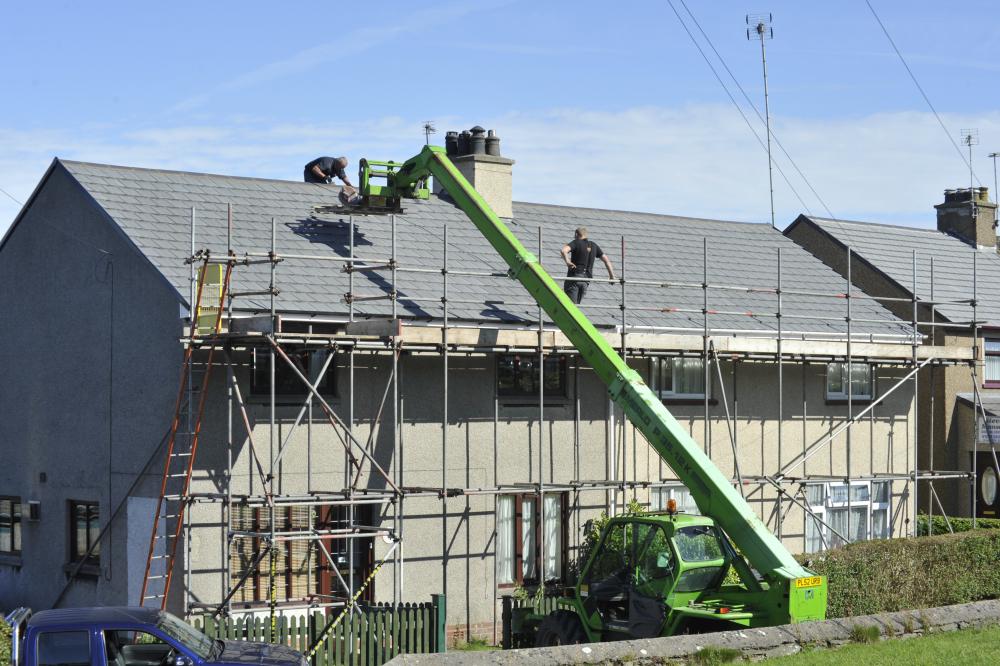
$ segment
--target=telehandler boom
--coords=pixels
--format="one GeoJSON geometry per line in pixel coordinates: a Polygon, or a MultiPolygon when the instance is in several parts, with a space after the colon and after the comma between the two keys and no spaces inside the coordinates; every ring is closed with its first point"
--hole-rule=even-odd
{"type": "Polygon", "coordinates": [[[427,198],[426,180],[432,175],[508,265],[510,277],[518,280],[572,343],[608,389],[610,396],[689,490],[702,516],[669,513],[611,518],[569,595],[560,601],[561,609],[546,617],[522,617],[521,630],[533,629],[540,645],[652,636],[744,626],[768,626],[825,618],[827,582],[797,562],[639,376],[627,364],[462,175],[440,146],[425,146],[419,154],[402,164],[389,162],[362,163],[362,197],[380,210],[399,210],[402,198],[427,198]],[[741,582],[724,582],[731,567],[741,582]],[[385,178],[386,186],[373,185],[373,177],[385,178]]]}

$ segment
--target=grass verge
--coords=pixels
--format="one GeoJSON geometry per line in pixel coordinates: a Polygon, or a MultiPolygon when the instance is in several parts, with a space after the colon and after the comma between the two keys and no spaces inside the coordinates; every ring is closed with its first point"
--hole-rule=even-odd
{"type": "Polygon", "coordinates": [[[967,630],[939,633],[919,638],[887,640],[869,644],[855,643],[834,649],[810,651],[791,656],[767,660],[766,664],[778,666],[856,666],[860,664],[867,666],[895,666],[899,664],[943,665],[960,664],[996,664],[1000,646],[1000,628],[995,627],[982,630],[967,630]]]}

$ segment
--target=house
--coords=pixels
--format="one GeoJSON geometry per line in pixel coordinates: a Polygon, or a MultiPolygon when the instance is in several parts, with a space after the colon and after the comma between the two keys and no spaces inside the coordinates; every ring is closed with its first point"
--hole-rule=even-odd
{"type": "MultiPolygon", "coordinates": [[[[202,418],[188,411],[179,430],[201,432],[170,608],[189,614],[226,605],[233,614],[342,605],[348,588],[370,601],[423,600],[431,593],[447,594],[451,637],[496,635],[501,595],[568,576],[590,519],[633,500],[659,509],[672,497],[687,511],[695,508],[682,484],[608,399],[605,387],[527,296],[446,193],[407,205],[404,215],[352,217],[336,210],[337,188],[315,184],[112,166],[55,159],[0,245],[2,367],[0,439],[6,464],[0,472],[0,604],[136,604],[140,599],[185,342],[191,342],[199,377],[212,367],[202,418]],[[230,248],[234,258],[221,336],[192,336],[190,317],[204,257],[225,258],[230,248]],[[258,567],[267,542],[276,545],[258,567]]],[[[964,357],[965,351],[915,343],[911,327],[876,301],[858,300],[848,321],[842,277],[771,226],[650,214],[510,202],[511,160],[472,155],[455,161],[556,277],[563,271],[558,249],[583,225],[610,256],[626,282],[592,284],[582,309],[641,373],[791,551],[818,550],[848,540],[905,535],[913,528],[912,468],[916,410],[910,373],[915,362],[964,357]]],[[[205,272],[203,307],[219,296],[209,265],[205,272]]]]}
{"type": "Polygon", "coordinates": [[[826,219],[800,215],[784,233],[842,275],[847,276],[847,247],[851,254],[851,280],[857,288],[872,296],[891,300],[880,301],[900,318],[912,320],[916,311],[921,334],[934,345],[975,352],[976,362],[924,368],[920,371],[919,468],[939,478],[926,481],[920,510],[938,514],[942,509],[953,515],[1000,516],[1000,503],[996,491],[996,471],[992,445],[1000,443],[994,423],[1000,413],[996,408],[1000,390],[1000,257],[997,253],[996,203],[989,201],[987,187],[971,189],[946,190],[944,201],[937,205],[937,226],[932,229],[826,219]],[[975,475],[976,501],[972,507],[969,475],[975,475]],[[991,428],[984,427],[983,414],[991,428]]]}

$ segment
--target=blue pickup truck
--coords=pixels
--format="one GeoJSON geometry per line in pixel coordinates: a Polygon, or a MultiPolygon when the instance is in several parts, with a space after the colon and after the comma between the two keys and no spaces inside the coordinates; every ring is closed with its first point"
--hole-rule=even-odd
{"type": "Polygon", "coordinates": [[[199,632],[175,616],[162,611],[148,608],[104,607],[49,610],[32,614],[29,609],[19,608],[5,618],[12,631],[11,665],[17,666],[308,666],[302,654],[288,647],[264,643],[213,639],[199,632]]]}

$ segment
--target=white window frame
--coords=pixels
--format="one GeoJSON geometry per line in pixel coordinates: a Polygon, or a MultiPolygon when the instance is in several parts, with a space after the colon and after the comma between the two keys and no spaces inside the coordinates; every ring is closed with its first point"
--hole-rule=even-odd
{"type": "Polygon", "coordinates": [[[661,399],[704,399],[711,387],[711,377],[708,381],[708,386],[703,386],[702,392],[679,392],[674,390],[673,384],[678,370],[677,366],[688,362],[700,364],[699,374],[704,384],[704,359],[699,357],[683,356],[668,356],[664,357],[653,357],[651,365],[653,387],[661,399]],[[664,386],[662,380],[662,365],[666,363],[671,363],[671,387],[664,386]]]}
{"type": "Polygon", "coordinates": [[[680,483],[674,483],[666,485],[651,488],[650,502],[652,511],[662,511],[666,510],[667,500],[674,499],[677,503],[677,509],[681,512],[698,515],[699,511],[695,502],[686,486],[680,483]]]}
{"type": "Polygon", "coordinates": [[[984,367],[983,372],[983,388],[992,388],[1000,386],[1000,372],[991,374],[991,366],[995,369],[1000,370],[1000,366],[995,363],[990,363],[991,358],[996,360],[1000,354],[1000,338],[996,337],[985,337],[983,344],[984,367]]]}
{"type": "MultiPolygon", "coordinates": [[[[891,538],[891,528],[892,484],[890,479],[871,481],[852,481],[845,499],[835,500],[835,491],[847,488],[846,482],[824,482],[807,484],[807,486],[822,488],[823,498],[819,505],[810,501],[809,505],[813,515],[807,512],[804,518],[804,551],[809,553],[844,545],[844,540],[830,529],[835,512],[861,508],[865,510],[864,527],[864,540],[891,538]],[[883,512],[885,517],[885,533],[874,535],[875,516],[879,512],[883,512]],[[878,491],[881,486],[885,488],[884,502],[879,499],[878,491]],[[811,534],[818,536],[818,544],[816,539],[810,539],[811,534]]],[[[852,526],[858,524],[852,519],[852,526]]]]}
{"type": "MultiPolygon", "coordinates": [[[[826,396],[827,400],[847,400],[848,396],[843,379],[843,370],[847,363],[841,361],[839,362],[832,362],[827,364],[826,385],[826,396]],[[841,390],[837,391],[831,390],[831,382],[832,374],[835,369],[841,374],[841,390]]],[[[851,393],[851,400],[871,400],[874,392],[874,374],[872,364],[857,362],[851,363],[852,370],[863,367],[867,369],[867,392],[861,393],[851,393]]]]}

